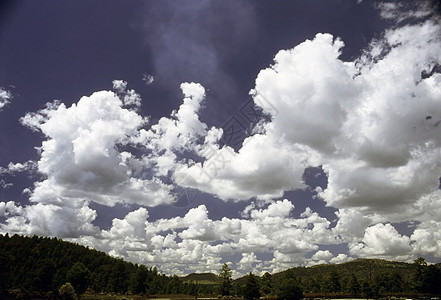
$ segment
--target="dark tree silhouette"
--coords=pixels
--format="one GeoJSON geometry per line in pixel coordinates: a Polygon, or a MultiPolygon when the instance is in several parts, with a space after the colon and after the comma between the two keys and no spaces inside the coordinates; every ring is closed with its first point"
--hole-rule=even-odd
{"type": "Polygon", "coordinates": [[[67,281],[71,283],[75,290],[78,295],[80,295],[84,293],[87,289],[89,285],[90,273],[90,272],[83,263],[79,262],[76,262],[72,267],[67,274],[67,281]]]}
{"type": "Polygon", "coordinates": [[[219,278],[219,291],[222,296],[229,296],[231,292],[232,288],[232,271],[229,266],[228,266],[225,262],[220,271],[219,278]]]}
{"type": "Polygon", "coordinates": [[[260,291],[260,287],[257,276],[253,275],[251,272],[246,276],[245,288],[243,292],[243,296],[245,300],[250,300],[259,299],[261,295],[260,291]]]}
{"type": "Polygon", "coordinates": [[[303,291],[298,282],[293,278],[284,278],[279,285],[277,289],[277,298],[280,300],[300,300],[303,296],[303,291]]]}

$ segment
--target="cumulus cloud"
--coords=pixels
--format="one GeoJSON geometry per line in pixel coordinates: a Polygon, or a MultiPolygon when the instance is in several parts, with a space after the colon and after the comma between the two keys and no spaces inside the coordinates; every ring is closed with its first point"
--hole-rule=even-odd
{"type": "Polygon", "coordinates": [[[19,234],[30,235],[52,236],[68,238],[77,238],[81,236],[94,236],[99,232],[99,228],[92,225],[97,215],[96,211],[89,208],[86,202],[73,204],[62,206],[38,203],[34,205],[24,207],[12,201],[7,202],[0,202],[0,216],[6,217],[6,223],[0,225],[1,232],[10,232],[19,234]]]}
{"type": "Polygon", "coordinates": [[[165,198],[163,191],[168,189],[161,181],[154,179],[143,179],[134,175],[136,171],[130,164],[128,156],[118,149],[129,143],[129,137],[135,134],[140,126],[144,124],[144,119],[135,112],[125,108],[123,102],[113,92],[101,91],[80,99],[77,104],[67,107],[62,103],[52,104],[38,113],[28,114],[22,119],[22,123],[41,132],[47,137],[40,147],[41,157],[38,163],[38,171],[47,176],[46,180],[35,183],[35,187],[30,201],[42,203],[54,203],[61,201],[84,199],[107,205],[113,205],[117,203],[138,203],[146,205],[154,205],[171,201],[171,197],[165,198]]]}
{"type": "Polygon", "coordinates": [[[350,250],[351,254],[363,257],[371,257],[373,256],[390,259],[409,260],[412,248],[410,244],[410,238],[399,234],[395,228],[390,224],[384,224],[380,223],[366,228],[364,236],[361,242],[357,244],[351,245],[350,250]]]}
{"type": "Polygon", "coordinates": [[[140,107],[141,105],[142,100],[139,94],[134,91],[133,89],[127,90],[127,82],[123,80],[115,80],[111,83],[113,83],[113,87],[117,92],[125,105],[128,106],[140,107]]]}
{"type": "Polygon", "coordinates": [[[92,246],[116,256],[124,257],[134,262],[158,266],[163,272],[179,274],[193,272],[212,272],[217,273],[221,266],[224,255],[241,255],[241,259],[235,263],[238,276],[248,273],[256,268],[279,272],[294,262],[304,265],[303,256],[307,253],[318,248],[318,244],[327,243],[332,243],[336,240],[329,227],[330,223],[308,208],[299,220],[291,217],[290,213],[295,207],[286,199],[282,201],[277,201],[264,207],[250,210],[250,219],[224,218],[217,220],[209,219],[207,207],[203,205],[190,209],[185,216],[149,221],[149,215],[147,209],[141,208],[129,213],[122,219],[114,219],[110,230],[102,230],[98,238],[82,237],[73,240],[92,246]],[[257,257],[259,252],[274,256],[271,261],[263,261],[257,257]]]}

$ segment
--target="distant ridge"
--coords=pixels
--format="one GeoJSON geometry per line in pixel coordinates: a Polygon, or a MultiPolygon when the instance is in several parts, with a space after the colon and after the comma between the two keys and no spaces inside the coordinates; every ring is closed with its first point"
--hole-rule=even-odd
{"type": "Polygon", "coordinates": [[[404,278],[410,278],[415,269],[415,265],[410,263],[377,259],[358,258],[351,261],[345,262],[338,264],[323,264],[306,267],[296,267],[274,274],[273,275],[276,280],[284,275],[287,271],[292,275],[300,277],[322,276],[325,277],[329,276],[333,272],[338,272],[342,276],[348,276],[352,274],[363,280],[367,280],[372,278],[376,275],[386,272],[400,273],[404,278]]]}
{"type": "Polygon", "coordinates": [[[188,275],[180,278],[185,282],[193,282],[191,281],[201,284],[217,284],[218,276],[212,273],[192,273],[188,275]]]}

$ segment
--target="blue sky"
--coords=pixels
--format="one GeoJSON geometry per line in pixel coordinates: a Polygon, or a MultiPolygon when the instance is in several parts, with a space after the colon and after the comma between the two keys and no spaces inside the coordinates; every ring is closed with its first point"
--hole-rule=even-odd
{"type": "Polygon", "coordinates": [[[53,236],[87,245],[137,263],[156,266],[164,273],[217,272],[226,261],[238,275],[250,272],[277,272],[293,266],[344,262],[361,256],[406,261],[422,256],[435,263],[441,259],[440,228],[441,124],[440,23],[438,2],[329,0],[305,1],[97,1],[79,4],[74,1],[6,1],[0,7],[0,233],[53,236]]]}

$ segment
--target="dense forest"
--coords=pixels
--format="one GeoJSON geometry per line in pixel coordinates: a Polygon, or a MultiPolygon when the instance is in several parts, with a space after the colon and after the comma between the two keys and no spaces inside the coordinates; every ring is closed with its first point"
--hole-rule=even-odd
{"type": "Polygon", "coordinates": [[[248,300],[256,299],[262,296],[283,299],[298,299],[302,297],[316,298],[323,297],[331,298],[356,297],[377,298],[389,296],[404,296],[441,295],[441,265],[428,265],[422,257],[412,263],[394,262],[376,259],[360,259],[340,264],[321,265],[310,267],[298,267],[274,274],[266,273],[259,277],[251,273],[237,280],[232,280],[232,271],[226,263],[218,274],[192,274],[182,277],[160,274],[157,268],[134,264],[87,247],[53,238],[39,237],[10,236],[0,234],[0,297],[23,297],[31,295],[58,299],[64,292],[80,295],[86,292],[95,294],[152,295],[162,294],[187,295],[198,297],[238,296],[248,300]]]}
{"type": "Polygon", "coordinates": [[[79,245],[54,238],[40,237],[26,237],[15,235],[11,237],[7,235],[0,235],[0,294],[10,294],[57,295],[59,288],[68,282],[72,285],[78,295],[88,290],[94,293],[139,294],[185,294],[192,295],[196,293],[197,285],[193,282],[184,282],[177,276],[167,276],[158,272],[157,268],[133,264],[117,258],[112,257],[102,252],[79,245]]]}

